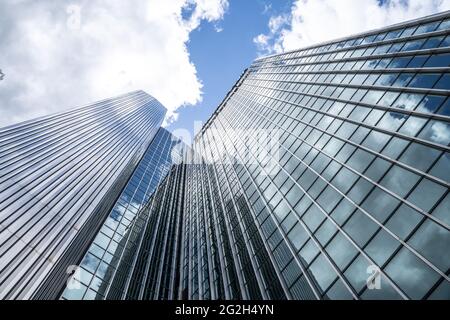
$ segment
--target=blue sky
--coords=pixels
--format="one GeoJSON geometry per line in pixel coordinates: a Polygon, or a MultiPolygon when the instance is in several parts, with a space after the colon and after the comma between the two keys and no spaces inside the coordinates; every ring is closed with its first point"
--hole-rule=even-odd
{"type": "Polygon", "coordinates": [[[43,0],[0,0],[0,68],[6,76],[0,82],[0,127],[62,111],[136,90],[143,90],[158,99],[168,110],[168,129],[176,133],[181,128],[193,132],[194,121],[206,121],[244,70],[258,55],[283,52],[450,9],[450,0],[177,0],[133,0],[133,5],[127,0],[70,0],[65,1],[43,0]]]}
{"type": "Polygon", "coordinates": [[[445,10],[450,8],[449,0],[308,0],[304,1],[294,0],[229,0],[229,6],[221,21],[213,24],[203,21],[198,28],[191,33],[187,45],[190,55],[190,59],[197,69],[197,76],[203,85],[202,101],[193,105],[184,106],[177,109],[179,116],[177,121],[171,123],[167,128],[177,134],[180,129],[187,129],[193,137],[194,121],[206,122],[244,70],[259,55],[281,52],[299,48],[316,43],[373,29],[445,10]],[[255,43],[259,35],[262,43],[255,43]],[[218,26],[222,32],[215,31],[218,26]]]}
{"type": "Polygon", "coordinates": [[[209,117],[215,110],[241,74],[258,55],[257,45],[252,41],[258,35],[269,31],[268,23],[271,16],[289,12],[292,5],[292,1],[277,0],[273,1],[255,0],[230,0],[229,9],[221,21],[216,24],[202,22],[200,27],[191,33],[190,40],[187,45],[192,63],[196,66],[197,74],[203,85],[203,100],[195,105],[185,106],[178,109],[179,115],[178,120],[170,124],[167,128],[172,131],[182,128],[193,132],[194,121],[206,122],[209,117]],[[222,32],[217,32],[215,28],[220,28],[222,32]]]}

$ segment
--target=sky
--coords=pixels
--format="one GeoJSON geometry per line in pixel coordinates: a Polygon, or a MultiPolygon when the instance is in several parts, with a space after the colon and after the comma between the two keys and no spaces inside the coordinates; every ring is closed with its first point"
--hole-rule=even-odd
{"type": "Polygon", "coordinates": [[[142,89],[156,98],[168,108],[165,126],[177,135],[181,135],[188,143],[194,130],[194,123],[200,124],[206,121],[244,70],[256,57],[287,51],[450,9],[450,0],[133,0],[132,5],[127,0],[0,0],[0,69],[4,75],[0,83],[0,127],[57,112],[138,89],[142,89]]]}

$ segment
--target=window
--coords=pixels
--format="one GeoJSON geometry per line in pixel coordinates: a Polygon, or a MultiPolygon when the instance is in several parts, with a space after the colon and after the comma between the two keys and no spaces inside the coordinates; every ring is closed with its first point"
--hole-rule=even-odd
{"type": "Polygon", "coordinates": [[[448,53],[444,53],[446,54],[435,54],[430,57],[425,64],[424,67],[446,67],[450,66],[450,54],[448,53]]]}
{"type": "Polygon", "coordinates": [[[323,246],[330,240],[332,236],[336,233],[337,229],[336,227],[331,220],[327,219],[319,228],[316,232],[315,235],[320,244],[323,246]]]}
{"type": "Polygon", "coordinates": [[[403,289],[410,298],[415,299],[422,299],[424,296],[438,280],[440,276],[417,257],[406,248],[402,248],[399,252],[387,266],[385,270],[389,277],[403,289]]]}
{"type": "Polygon", "coordinates": [[[418,73],[412,80],[408,85],[409,87],[424,88],[433,88],[434,85],[440,77],[442,75],[438,74],[424,74],[418,73]]]}
{"type": "Polygon", "coordinates": [[[432,208],[444,193],[446,190],[446,188],[431,181],[431,180],[424,178],[417,186],[414,190],[408,197],[407,199],[416,205],[420,208],[427,212],[432,208]]]}
{"type": "Polygon", "coordinates": [[[399,200],[398,200],[384,191],[378,188],[375,188],[363,203],[362,208],[366,210],[373,217],[381,223],[388,217],[397,206],[399,204],[399,200]]]}
{"type": "Polygon", "coordinates": [[[358,252],[354,245],[346,238],[339,231],[333,239],[329,244],[326,249],[327,252],[340,270],[343,270],[357,254],[358,252]]]}
{"type": "Polygon", "coordinates": [[[389,170],[389,171],[386,175],[381,181],[380,184],[401,197],[405,196],[417,182],[419,180],[419,176],[412,172],[395,165],[389,170]]]}
{"type": "Polygon", "coordinates": [[[450,88],[450,74],[446,74],[448,73],[444,74],[434,86],[434,90],[435,89],[449,90],[450,88]]]}
{"type": "Polygon", "coordinates": [[[305,245],[299,253],[299,254],[304,261],[308,264],[314,259],[319,252],[319,251],[315,243],[310,239],[305,245]]]}
{"type": "Polygon", "coordinates": [[[431,32],[435,31],[438,26],[440,23],[440,21],[436,21],[425,24],[424,24],[418,27],[414,34],[415,35],[431,32]]]}
{"type": "Polygon", "coordinates": [[[407,68],[421,68],[429,58],[429,55],[415,55],[410,61],[407,66],[407,68]]]}
{"type": "Polygon", "coordinates": [[[447,281],[442,281],[441,283],[433,292],[429,297],[428,299],[435,300],[448,300],[448,298],[450,295],[450,283],[447,281]]]}
{"type": "Polygon", "coordinates": [[[353,201],[357,204],[360,204],[361,202],[367,195],[373,187],[373,184],[362,178],[359,178],[359,179],[356,183],[348,193],[347,196],[353,201]]]}
{"type": "Polygon", "coordinates": [[[350,138],[350,140],[357,144],[361,144],[361,143],[365,138],[370,131],[370,129],[365,127],[360,126],[354,133],[350,138]]]}
{"type": "Polygon", "coordinates": [[[418,143],[412,142],[405,151],[399,160],[404,163],[409,165],[412,167],[419,169],[424,172],[427,172],[428,168],[433,164],[436,159],[441,153],[441,152],[435,149],[418,143]]]}
{"type": "Polygon", "coordinates": [[[314,232],[317,228],[322,222],[325,218],[325,216],[315,204],[313,204],[302,218],[302,219],[311,231],[314,232]]]}
{"type": "Polygon", "coordinates": [[[291,286],[301,273],[301,271],[295,259],[292,259],[291,261],[282,272],[288,286],[291,286]]]}
{"type": "Polygon", "coordinates": [[[435,112],[441,105],[444,101],[445,97],[441,96],[429,95],[427,95],[418,105],[415,110],[418,111],[428,113],[435,113],[435,112]]]}
{"type": "Polygon", "coordinates": [[[424,39],[418,39],[420,40],[416,40],[405,42],[407,43],[403,46],[401,51],[408,51],[419,50],[422,46],[424,42],[424,39]]]}
{"type": "MultiPolygon", "coordinates": [[[[404,68],[407,66],[411,59],[410,55],[409,57],[397,57],[393,59],[392,60],[388,67],[389,68],[404,68]]],[[[395,52],[400,50],[399,45],[400,47],[404,44],[394,44],[389,51],[391,52],[395,52]]]]}
{"type": "Polygon", "coordinates": [[[317,258],[310,267],[310,270],[312,274],[322,290],[323,292],[330,286],[333,281],[337,276],[335,271],[332,268],[330,264],[325,257],[321,253],[317,258]]]}
{"type": "Polygon", "coordinates": [[[409,143],[409,141],[397,137],[393,137],[384,149],[382,153],[387,156],[395,160],[403,151],[409,143]]]}
{"type": "Polygon", "coordinates": [[[392,164],[383,159],[379,158],[377,158],[369,167],[365,173],[365,177],[366,176],[375,182],[377,182],[385,173],[391,165],[392,164]]]}
{"type": "Polygon", "coordinates": [[[413,77],[414,74],[410,73],[401,73],[399,77],[396,80],[393,85],[393,86],[400,87],[406,87],[413,77]]]}
{"type": "Polygon", "coordinates": [[[362,100],[362,102],[370,104],[376,104],[384,93],[386,91],[376,90],[369,90],[362,100]]]}
{"type": "Polygon", "coordinates": [[[396,132],[398,128],[404,123],[407,118],[407,115],[395,112],[386,112],[382,119],[380,121],[377,126],[378,127],[392,131],[396,132]]]}
{"type": "Polygon", "coordinates": [[[297,251],[298,251],[309,238],[308,234],[301,224],[297,223],[293,229],[289,232],[288,237],[291,242],[297,251]]]}
{"type": "Polygon", "coordinates": [[[364,171],[375,157],[374,155],[367,152],[361,149],[359,149],[355,151],[355,152],[349,160],[348,160],[347,164],[351,166],[351,167],[359,172],[364,172],[364,171]]]}
{"type": "Polygon", "coordinates": [[[376,131],[372,130],[365,140],[364,139],[363,145],[377,152],[381,151],[381,150],[385,145],[389,139],[390,137],[386,134],[376,131]]]}
{"type": "Polygon", "coordinates": [[[344,274],[354,289],[358,292],[366,285],[367,278],[368,276],[367,269],[369,266],[369,262],[360,254],[352,263],[349,267],[344,274]]]}
{"type": "Polygon", "coordinates": [[[87,253],[81,263],[81,266],[85,269],[89,271],[94,274],[96,271],[98,264],[99,266],[100,261],[101,260],[89,253],[87,253]]]}
{"type": "Polygon", "coordinates": [[[352,186],[357,179],[359,177],[344,166],[335,177],[332,181],[332,183],[337,189],[343,193],[346,193],[352,186]]]}
{"type": "Polygon", "coordinates": [[[289,212],[290,211],[288,206],[286,202],[282,200],[279,204],[274,210],[273,208],[273,212],[279,221],[282,221],[289,212]]]}
{"type": "Polygon", "coordinates": [[[446,196],[434,210],[433,209],[432,215],[449,225],[450,225],[450,194],[449,192],[446,196]]]}
{"type": "Polygon", "coordinates": [[[328,213],[332,212],[331,211],[336,205],[342,197],[339,193],[330,186],[327,186],[317,200],[317,201],[322,208],[328,213]]]}
{"type": "Polygon", "coordinates": [[[347,288],[339,278],[328,291],[326,294],[327,297],[333,300],[353,300],[353,296],[347,288]]]}
{"type": "Polygon", "coordinates": [[[414,116],[410,116],[407,120],[399,130],[402,133],[412,137],[415,137],[417,134],[422,128],[426,122],[427,120],[423,118],[421,118],[414,116]]]}
{"type": "Polygon", "coordinates": [[[362,212],[358,209],[352,216],[344,226],[344,229],[353,240],[360,246],[364,246],[370,238],[375,232],[378,228],[374,221],[373,221],[362,212]]]}
{"type": "Polygon", "coordinates": [[[399,242],[384,230],[380,230],[374,238],[370,242],[365,249],[365,251],[378,265],[382,266],[398,247],[400,244],[399,242]]]}
{"type": "Polygon", "coordinates": [[[383,97],[382,97],[378,103],[378,105],[387,106],[385,107],[390,107],[395,100],[396,100],[399,95],[399,93],[397,92],[387,91],[383,97]]]}
{"type": "Polygon", "coordinates": [[[427,39],[427,40],[423,46],[422,49],[424,49],[437,48],[444,38],[443,36],[437,36],[439,37],[434,37],[427,39]]]}
{"type": "Polygon", "coordinates": [[[389,73],[385,74],[382,74],[375,83],[375,85],[386,86],[391,86],[394,82],[397,77],[398,77],[398,73],[389,73]]]}
{"type": "Polygon", "coordinates": [[[450,142],[450,124],[446,122],[437,120],[430,120],[420,133],[419,137],[439,144],[447,146],[450,142]]]}
{"type": "Polygon", "coordinates": [[[423,99],[424,95],[420,94],[406,93],[402,93],[394,103],[392,106],[393,107],[408,110],[413,110],[422,99],[423,99]]]}
{"type": "Polygon", "coordinates": [[[400,238],[404,240],[414,229],[422,219],[423,215],[418,212],[407,205],[403,203],[390,218],[386,223],[386,227],[392,232],[400,238]]]}

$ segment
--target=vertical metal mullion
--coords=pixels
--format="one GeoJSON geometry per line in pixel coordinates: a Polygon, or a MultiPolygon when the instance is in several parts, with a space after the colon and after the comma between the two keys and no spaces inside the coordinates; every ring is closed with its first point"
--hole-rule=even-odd
{"type": "MultiPolygon", "coordinates": [[[[244,239],[245,239],[245,243],[252,267],[255,273],[256,279],[263,299],[267,299],[268,297],[265,287],[266,287],[265,282],[258,270],[256,261],[253,252],[255,252],[252,244],[248,237],[248,236],[241,220],[242,219],[238,219],[239,227],[244,239]]],[[[229,179],[226,174],[225,167],[223,163],[220,164],[225,175],[225,179],[232,201],[234,209],[238,216],[239,211],[234,198],[232,189],[230,185],[229,179]]],[[[212,140],[216,141],[213,135],[210,135],[212,140]]],[[[216,146],[216,151],[218,151],[217,145],[218,144],[214,143],[214,146],[216,146]]]]}
{"type": "MultiPolygon", "coordinates": [[[[233,235],[230,229],[227,224],[225,224],[230,244],[230,246],[233,256],[233,261],[235,265],[236,270],[236,274],[238,278],[239,286],[241,291],[242,299],[245,300],[249,299],[249,295],[247,289],[245,285],[243,276],[241,272],[241,262],[236,252],[235,244],[235,240],[233,235]]],[[[228,223],[229,218],[226,211],[221,192],[218,192],[220,202],[225,219],[228,223]]],[[[217,170],[214,164],[212,166],[218,184],[219,180],[217,170]]]]}

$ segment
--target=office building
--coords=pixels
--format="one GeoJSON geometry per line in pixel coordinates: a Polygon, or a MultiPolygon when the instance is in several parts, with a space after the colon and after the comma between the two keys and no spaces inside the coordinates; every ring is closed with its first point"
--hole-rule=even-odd
{"type": "MultiPolygon", "coordinates": [[[[162,129],[156,132],[157,122],[149,126],[129,126],[130,130],[149,130],[154,134],[141,141],[145,146],[139,161],[112,197],[102,197],[108,203],[92,230],[100,231],[89,238],[77,236],[89,222],[65,229],[48,227],[36,236],[42,243],[44,272],[36,274],[33,253],[23,254],[15,248],[12,263],[24,256],[26,262],[9,267],[4,248],[26,246],[11,237],[1,241],[1,271],[0,289],[7,288],[4,298],[120,299],[450,299],[450,88],[450,11],[281,54],[258,58],[244,72],[196,137],[190,149],[162,129]],[[55,292],[51,284],[62,275],[49,268],[65,257],[52,252],[77,253],[78,266],[68,285],[55,292]],[[45,286],[26,282],[33,277],[41,279],[45,286]]],[[[22,217],[20,211],[2,211],[6,205],[22,208],[33,204],[35,176],[24,173],[24,185],[5,180],[15,186],[0,204],[2,233],[8,232],[35,245],[33,234],[21,230],[45,220],[45,214],[22,217]],[[26,204],[19,197],[29,197],[26,204]]],[[[43,210],[51,210],[46,203],[62,192],[69,199],[78,196],[65,187],[63,191],[46,191],[43,184],[35,191],[43,193],[43,210]]],[[[1,139],[14,128],[14,139],[20,142],[21,126],[0,131],[1,139]]],[[[49,212],[59,218],[65,214],[58,210],[49,212]]],[[[24,164],[34,158],[24,153],[24,164]]],[[[9,166],[20,171],[25,164],[14,165],[9,166]]],[[[17,155],[11,152],[2,163],[17,155]]],[[[93,215],[86,211],[86,220],[93,215]]],[[[21,148],[12,144],[7,148],[21,148]]]]}
{"type": "Polygon", "coordinates": [[[142,91],[138,91],[65,112],[37,119],[0,129],[0,299],[22,299],[55,297],[57,289],[64,286],[67,277],[66,270],[70,265],[77,264],[92,241],[109,212],[157,133],[167,111],[160,103],[142,91]]]}
{"type": "Polygon", "coordinates": [[[450,135],[450,14],[445,13],[278,55],[257,59],[243,74],[197,136],[183,163],[175,165],[140,214],[147,219],[146,227],[141,229],[127,259],[123,259],[117,269],[122,276],[112,277],[105,299],[449,299],[450,235],[449,229],[450,135]]]}

